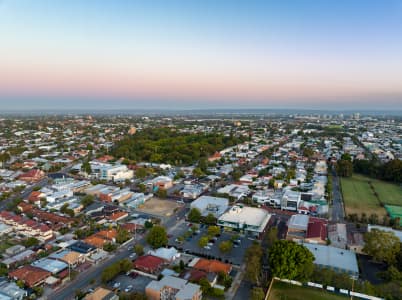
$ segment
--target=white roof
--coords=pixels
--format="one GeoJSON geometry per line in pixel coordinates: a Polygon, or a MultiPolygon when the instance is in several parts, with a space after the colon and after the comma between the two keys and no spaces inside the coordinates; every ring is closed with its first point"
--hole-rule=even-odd
{"type": "Polygon", "coordinates": [[[233,207],[219,218],[219,221],[234,223],[244,223],[248,225],[260,227],[265,226],[268,222],[270,218],[270,214],[266,210],[258,208],[244,206],[244,207],[237,206],[233,206],[233,207]]]}
{"type": "Polygon", "coordinates": [[[348,250],[336,248],[331,246],[312,244],[305,243],[304,246],[308,248],[310,252],[314,255],[315,259],[314,263],[321,266],[340,269],[340,270],[358,274],[359,271],[356,256],[354,252],[348,250]]]}
{"type": "Polygon", "coordinates": [[[308,215],[298,214],[294,214],[296,215],[292,215],[288,222],[288,227],[291,228],[301,230],[307,230],[309,220],[309,216],[308,215]]]}
{"type": "Polygon", "coordinates": [[[229,203],[228,199],[224,198],[208,196],[201,196],[191,203],[191,208],[196,208],[200,210],[200,211],[203,215],[207,215],[208,213],[212,213],[217,217],[223,214],[227,209],[229,205],[229,203]]]}
{"type": "Polygon", "coordinates": [[[42,269],[52,273],[53,274],[59,273],[61,271],[67,268],[68,268],[68,264],[65,263],[61,261],[46,258],[35,261],[31,265],[42,269]]]}
{"type": "Polygon", "coordinates": [[[148,254],[170,261],[180,256],[180,254],[174,247],[168,248],[164,248],[162,247],[155,250],[150,250],[148,253],[148,254]]]}

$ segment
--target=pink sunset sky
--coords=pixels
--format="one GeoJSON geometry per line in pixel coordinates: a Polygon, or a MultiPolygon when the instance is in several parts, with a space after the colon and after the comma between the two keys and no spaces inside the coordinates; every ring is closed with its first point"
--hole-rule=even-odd
{"type": "Polygon", "coordinates": [[[159,99],[159,106],[184,103],[191,108],[206,104],[218,107],[244,106],[265,107],[309,106],[313,107],[337,106],[402,107],[402,64],[401,9],[394,1],[383,1],[379,9],[375,4],[362,11],[360,5],[346,5],[320,4],[318,8],[303,0],[303,8],[296,12],[297,5],[266,4],[252,1],[244,12],[244,7],[231,7],[228,11],[224,4],[184,5],[179,1],[167,9],[163,4],[152,6],[121,1],[111,4],[95,1],[96,5],[86,5],[79,1],[69,1],[63,5],[41,1],[2,1],[0,5],[0,32],[1,40],[0,71],[0,99],[16,99],[16,105],[30,105],[30,99],[52,98],[54,103],[59,98],[85,98],[89,106],[99,99],[119,99],[121,105],[136,104],[136,99],[159,99]],[[338,11],[335,16],[330,9],[338,11]]]}

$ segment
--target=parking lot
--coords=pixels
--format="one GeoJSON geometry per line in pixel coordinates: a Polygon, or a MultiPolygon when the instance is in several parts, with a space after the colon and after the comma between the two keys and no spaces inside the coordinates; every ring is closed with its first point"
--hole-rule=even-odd
{"type": "Polygon", "coordinates": [[[136,292],[145,293],[145,288],[152,280],[153,279],[140,275],[139,275],[134,278],[131,277],[126,275],[120,275],[114,279],[110,284],[109,282],[108,287],[112,289],[118,289],[124,293],[127,288],[131,289],[127,292],[136,292]]]}
{"type": "Polygon", "coordinates": [[[180,243],[176,241],[177,238],[183,236],[186,232],[190,230],[189,223],[184,223],[174,229],[169,238],[169,245],[173,246],[182,251],[192,254],[212,259],[216,259],[236,265],[242,265],[244,255],[247,248],[252,244],[252,240],[237,233],[221,232],[220,236],[216,238],[216,241],[209,245],[211,249],[207,249],[199,247],[198,242],[201,237],[207,234],[207,226],[201,226],[194,224],[194,226],[198,226],[200,233],[191,236],[180,243]],[[222,253],[219,249],[219,244],[224,241],[230,240],[237,235],[240,241],[239,245],[234,245],[233,249],[228,253],[222,253]]]}

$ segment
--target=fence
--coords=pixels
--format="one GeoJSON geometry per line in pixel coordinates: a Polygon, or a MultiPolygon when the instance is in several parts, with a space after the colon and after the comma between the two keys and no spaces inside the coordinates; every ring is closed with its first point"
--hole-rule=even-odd
{"type": "Polygon", "coordinates": [[[381,298],[364,294],[351,291],[344,289],[338,289],[334,287],[330,286],[325,287],[321,284],[316,283],[312,282],[308,282],[305,284],[302,283],[297,281],[285,279],[281,279],[276,277],[274,277],[271,283],[265,298],[265,300],[269,299],[269,295],[273,284],[275,280],[299,286],[304,286],[316,288],[326,290],[326,291],[340,294],[353,297],[370,300],[383,300],[385,299],[381,298]]]}

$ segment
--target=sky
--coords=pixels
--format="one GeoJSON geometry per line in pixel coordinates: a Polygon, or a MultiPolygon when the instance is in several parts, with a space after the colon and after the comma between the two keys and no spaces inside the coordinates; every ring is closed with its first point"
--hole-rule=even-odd
{"type": "Polygon", "coordinates": [[[148,109],[279,108],[360,109],[402,109],[402,0],[301,0],[229,1],[155,0],[149,1],[83,0],[0,0],[0,109],[148,109]]]}

